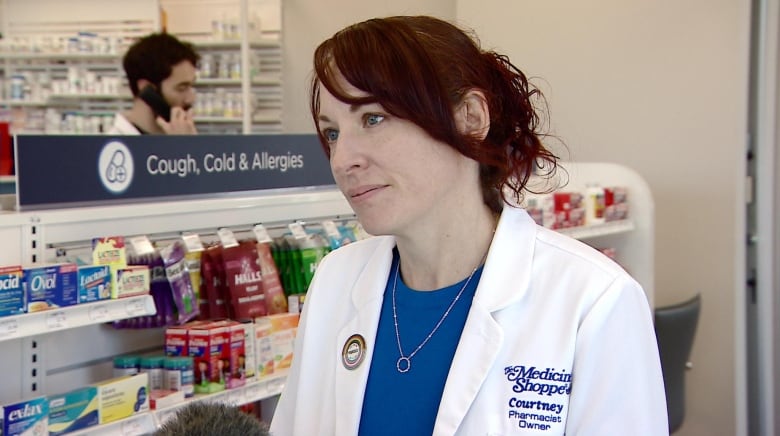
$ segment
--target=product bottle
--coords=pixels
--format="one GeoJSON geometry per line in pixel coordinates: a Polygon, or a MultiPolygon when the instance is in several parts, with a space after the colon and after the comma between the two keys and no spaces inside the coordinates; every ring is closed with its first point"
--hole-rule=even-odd
{"type": "Polygon", "coordinates": [[[137,374],[139,371],[139,358],[135,356],[119,356],[114,358],[113,372],[113,376],[118,377],[137,374]]]}

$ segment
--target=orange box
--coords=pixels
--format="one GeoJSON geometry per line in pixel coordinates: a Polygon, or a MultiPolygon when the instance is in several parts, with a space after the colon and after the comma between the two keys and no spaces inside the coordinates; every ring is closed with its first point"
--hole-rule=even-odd
{"type": "Polygon", "coordinates": [[[286,369],[290,367],[294,348],[294,342],[300,315],[297,313],[281,313],[257,318],[255,322],[261,325],[266,324],[270,325],[270,334],[272,350],[274,358],[274,371],[286,369]]]}

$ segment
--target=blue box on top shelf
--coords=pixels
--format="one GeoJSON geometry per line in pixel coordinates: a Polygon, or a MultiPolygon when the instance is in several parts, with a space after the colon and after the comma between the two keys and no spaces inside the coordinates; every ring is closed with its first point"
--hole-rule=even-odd
{"type": "Polygon", "coordinates": [[[24,283],[28,313],[68,306],[78,304],[78,292],[77,265],[72,262],[48,266],[24,268],[24,283]]]}
{"type": "Polygon", "coordinates": [[[23,284],[23,270],[21,266],[18,265],[14,266],[6,266],[0,267],[0,317],[23,314],[26,310],[25,294],[23,284]]]}
{"type": "Polygon", "coordinates": [[[112,291],[111,284],[112,284],[110,267],[107,265],[88,265],[88,266],[78,266],[78,303],[86,303],[108,299],[110,299],[112,291]]]}

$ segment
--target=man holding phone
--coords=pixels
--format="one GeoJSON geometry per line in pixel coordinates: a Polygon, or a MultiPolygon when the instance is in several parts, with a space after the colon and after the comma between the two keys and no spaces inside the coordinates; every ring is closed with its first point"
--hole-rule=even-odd
{"type": "Polygon", "coordinates": [[[191,109],[195,99],[194,81],[200,56],[190,43],[180,41],[175,37],[166,33],[153,33],[140,39],[129,48],[123,59],[123,65],[133,97],[133,105],[129,110],[116,114],[114,124],[108,133],[113,134],[197,134],[191,109]]]}

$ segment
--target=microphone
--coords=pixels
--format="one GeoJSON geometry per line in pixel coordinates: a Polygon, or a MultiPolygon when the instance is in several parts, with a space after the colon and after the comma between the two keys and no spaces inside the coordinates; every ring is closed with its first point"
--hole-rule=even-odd
{"type": "Polygon", "coordinates": [[[173,418],[169,419],[165,424],[152,435],[157,436],[211,436],[215,435],[228,436],[269,436],[267,424],[248,414],[243,412],[238,408],[219,403],[194,402],[183,407],[177,411],[173,418]]]}

